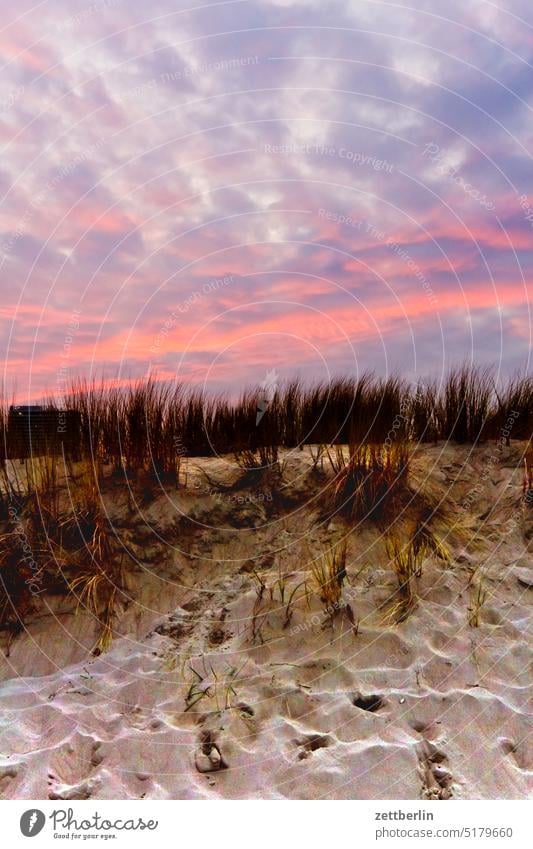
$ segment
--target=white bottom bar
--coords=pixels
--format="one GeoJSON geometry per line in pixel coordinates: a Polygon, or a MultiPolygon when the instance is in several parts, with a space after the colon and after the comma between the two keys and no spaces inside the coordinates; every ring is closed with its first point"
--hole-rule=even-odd
{"type": "Polygon", "coordinates": [[[3,844],[8,847],[26,845],[35,836],[35,847],[60,846],[69,841],[81,845],[160,846],[192,846],[196,849],[211,848],[219,842],[234,849],[271,849],[274,841],[282,847],[304,847],[308,849],[329,849],[333,844],[361,849],[370,846],[396,847],[431,846],[455,846],[525,847],[531,844],[531,803],[527,801],[452,801],[448,802],[286,801],[203,801],[99,801],[49,802],[5,801],[0,804],[3,844]]]}

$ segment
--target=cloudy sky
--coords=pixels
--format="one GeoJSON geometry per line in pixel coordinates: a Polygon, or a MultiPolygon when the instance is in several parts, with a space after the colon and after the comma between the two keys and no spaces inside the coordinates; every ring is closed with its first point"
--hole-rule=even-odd
{"type": "Polygon", "coordinates": [[[0,76],[0,334],[5,386],[22,400],[62,390],[67,376],[92,375],[127,380],[150,372],[219,389],[262,382],[267,373],[317,379],[369,369],[381,374],[437,375],[464,358],[509,372],[529,366],[531,331],[530,303],[533,236],[533,11],[530,0],[506,0],[505,5],[481,0],[229,0],[225,2],[153,0],[43,0],[39,3],[1,1],[0,76]]]}

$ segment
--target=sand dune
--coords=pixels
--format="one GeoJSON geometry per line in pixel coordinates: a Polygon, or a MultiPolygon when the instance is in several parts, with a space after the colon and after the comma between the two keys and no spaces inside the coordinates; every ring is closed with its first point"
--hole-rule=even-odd
{"type": "Polygon", "coordinates": [[[190,462],[188,486],[132,510],[118,484],[104,496],[118,534],[139,560],[128,572],[128,600],[118,620],[111,650],[97,658],[91,655],[98,623],[63,598],[46,598],[2,659],[0,788],[3,798],[97,799],[154,798],[294,798],[419,799],[525,798],[532,788],[531,681],[532,513],[520,504],[519,446],[503,450],[497,464],[490,463],[494,445],[474,449],[439,445],[418,450],[413,472],[445,505],[448,519],[443,531],[452,556],[450,565],[428,556],[418,583],[416,607],[404,621],[394,624],[389,614],[396,587],[379,528],[367,522],[354,529],[339,519],[325,519],[321,500],[324,481],[312,472],[309,451],[287,454],[282,497],[267,484],[217,493],[204,476],[228,483],[236,474],[229,458],[190,462]],[[328,539],[349,535],[343,607],[330,618],[317,594],[297,592],[287,611],[289,594],[306,579],[306,565],[328,539]],[[468,610],[480,577],[486,593],[478,628],[468,625],[468,610]]]}

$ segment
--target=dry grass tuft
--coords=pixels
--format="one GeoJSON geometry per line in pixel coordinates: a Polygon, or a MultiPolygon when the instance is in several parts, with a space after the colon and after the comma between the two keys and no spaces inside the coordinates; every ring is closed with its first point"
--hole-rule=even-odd
{"type": "Polygon", "coordinates": [[[0,536],[0,631],[9,631],[14,634],[23,629],[24,622],[28,615],[34,608],[34,596],[31,591],[31,585],[34,580],[35,574],[26,558],[22,549],[20,537],[16,531],[10,531],[0,536]]]}
{"type": "Polygon", "coordinates": [[[481,578],[478,581],[472,584],[471,591],[471,598],[467,613],[468,623],[470,627],[480,627],[481,611],[487,597],[487,593],[481,578]]]}
{"type": "Polygon", "coordinates": [[[66,578],[68,589],[77,599],[77,609],[84,609],[97,619],[102,628],[93,650],[96,655],[108,650],[112,640],[114,619],[118,609],[120,599],[125,589],[124,551],[107,516],[99,488],[92,469],[86,469],[80,490],[81,496],[78,502],[61,523],[61,530],[57,553],[63,561],[66,574],[73,574],[72,578],[66,578]]]}
{"type": "Polygon", "coordinates": [[[447,564],[451,561],[448,549],[439,537],[430,529],[428,517],[424,515],[416,520],[413,529],[406,533],[404,528],[394,525],[390,528],[385,538],[385,543],[388,559],[398,581],[398,602],[394,605],[390,615],[398,622],[405,620],[416,606],[417,600],[416,580],[422,576],[423,564],[426,558],[432,555],[447,564]]]}
{"type": "Polygon", "coordinates": [[[346,540],[327,547],[317,559],[313,560],[311,567],[311,573],[314,587],[326,609],[333,615],[339,610],[342,596],[343,583],[346,578],[346,540]]]}
{"type": "Polygon", "coordinates": [[[391,533],[386,540],[386,549],[389,562],[397,578],[399,599],[393,606],[389,616],[397,622],[404,621],[416,606],[417,595],[415,585],[415,578],[421,574],[422,564],[422,556],[420,552],[416,553],[412,540],[404,541],[391,533]]]}

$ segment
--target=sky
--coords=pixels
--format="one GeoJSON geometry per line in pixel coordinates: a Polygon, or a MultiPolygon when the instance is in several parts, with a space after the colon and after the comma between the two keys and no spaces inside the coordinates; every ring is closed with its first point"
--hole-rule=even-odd
{"type": "Polygon", "coordinates": [[[0,339],[4,391],[21,402],[63,392],[71,378],[84,377],[126,382],[151,374],[220,391],[298,376],[307,382],[370,370],[380,375],[439,376],[462,360],[494,365],[499,376],[530,368],[533,225],[533,9],[530,0],[506,0],[506,4],[471,0],[230,0],[223,2],[141,0],[48,0],[38,3],[0,1],[0,339]]]}

